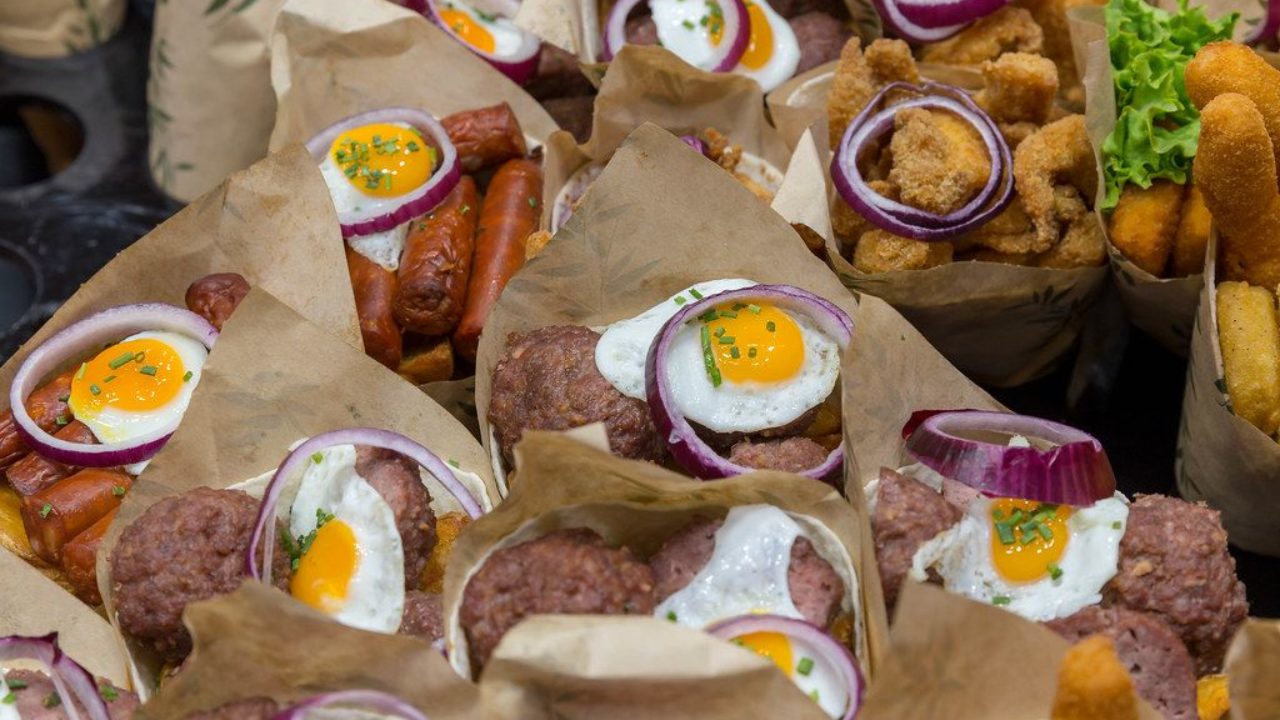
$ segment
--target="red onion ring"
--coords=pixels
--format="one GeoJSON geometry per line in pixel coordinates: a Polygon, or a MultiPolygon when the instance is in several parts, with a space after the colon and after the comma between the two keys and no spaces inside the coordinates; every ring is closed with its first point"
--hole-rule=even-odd
{"type": "Polygon", "coordinates": [[[311,710],[339,705],[374,710],[382,714],[405,720],[428,720],[426,715],[396,696],[376,690],[344,690],[320,694],[304,700],[271,716],[271,720],[306,720],[311,710]]]}
{"type": "Polygon", "coordinates": [[[932,413],[921,422],[914,414],[908,425],[919,423],[906,442],[906,452],[916,460],[947,478],[960,482],[989,495],[1076,506],[1088,506],[1115,494],[1116,482],[1109,460],[1100,442],[1085,432],[1066,425],[1039,418],[999,412],[963,410],[932,413]],[[1017,435],[1047,441],[1057,446],[1047,450],[982,441],[960,435],[966,431],[970,434],[984,432],[1017,435]]]}
{"type": "Polygon", "coordinates": [[[152,330],[175,332],[191,337],[211,349],[218,336],[217,330],[202,317],[183,308],[161,303],[150,303],[113,307],[77,321],[55,334],[31,352],[18,368],[9,391],[9,401],[18,432],[27,446],[47,459],[79,467],[111,467],[136,463],[154,456],[175,430],[181,417],[157,429],[124,441],[94,445],[73,443],[59,439],[41,429],[31,417],[25,406],[26,399],[46,376],[64,364],[68,358],[99,349],[104,344],[141,331],[152,330]]]}
{"type": "Polygon", "coordinates": [[[899,6],[899,0],[873,0],[876,9],[886,27],[903,40],[915,44],[925,44],[944,40],[958,33],[970,24],[969,22],[938,27],[926,27],[913,22],[905,16],[899,6]]]}
{"type": "Polygon", "coordinates": [[[347,428],[324,433],[311,437],[290,452],[274,473],[265,491],[245,558],[246,574],[267,584],[271,582],[271,564],[269,560],[260,568],[258,546],[262,547],[262,557],[271,558],[274,549],[276,508],[288,478],[307,463],[313,453],[338,445],[364,445],[394,451],[418,463],[452,494],[472,520],[480,517],[484,512],[481,505],[457,479],[449,468],[437,455],[411,439],[393,431],[371,428],[347,428]]]}
{"type": "Polygon", "coordinates": [[[1243,42],[1251,46],[1268,43],[1276,40],[1280,29],[1280,0],[1268,0],[1266,14],[1250,32],[1243,42]]]}
{"type": "Polygon", "coordinates": [[[57,643],[57,632],[42,637],[12,636],[0,638],[0,662],[24,659],[39,661],[49,668],[49,677],[62,701],[61,706],[71,720],[81,720],[73,698],[80,703],[91,720],[110,720],[108,708],[92,675],[81,666],[62,652],[57,643]]]}
{"type": "Polygon", "coordinates": [[[707,156],[707,148],[705,144],[700,138],[695,135],[682,135],[679,139],[696,152],[704,156],[707,156]]]}
{"type": "Polygon", "coordinates": [[[821,628],[806,621],[783,616],[764,614],[750,614],[724,620],[707,628],[705,632],[725,640],[732,640],[747,634],[766,632],[778,633],[800,641],[838,672],[847,692],[849,701],[841,720],[853,720],[856,716],[865,692],[865,684],[857,662],[851,651],[821,628]]]}
{"type": "Polygon", "coordinates": [[[369,210],[338,213],[344,239],[390,230],[433,209],[442,202],[460,180],[461,172],[457,152],[443,127],[433,116],[418,110],[407,108],[391,108],[362,113],[344,119],[322,131],[307,142],[306,147],[318,164],[324,162],[334,141],[343,133],[364,125],[378,123],[406,123],[421,132],[441,152],[440,165],[428,180],[420,186],[400,197],[400,205],[389,212],[369,210]]]}
{"type": "MultiPolygon", "coordinates": [[[[750,35],[749,13],[743,0],[714,0],[721,9],[724,25],[721,42],[711,60],[695,67],[712,72],[729,72],[735,69],[746,50],[750,35]]],[[[603,35],[602,59],[608,63],[627,42],[625,28],[628,16],[639,5],[648,0],[620,0],[609,10],[603,35]]]]}
{"type": "Polygon", "coordinates": [[[962,89],[938,83],[928,83],[919,87],[903,82],[896,82],[885,86],[851,122],[831,161],[831,176],[838,192],[851,207],[875,226],[897,235],[923,241],[948,239],[985,224],[1005,209],[1013,199],[1012,154],[993,120],[974,103],[962,89]],[[858,166],[858,161],[864,150],[885,134],[892,132],[897,111],[913,107],[943,110],[957,115],[971,125],[982,138],[992,163],[987,183],[979,193],[961,208],[946,215],[932,213],[884,197],[869,186],[858,166]],[[881,108],[891,92],[916,92],[925,95],[881,108]]]}
{"type": "Polygon", "coordinates": [[[958,25],[965,25],[993,13],[1008,4],[1009,0],[897,0],[897,9],[905,20],[921,28],[934,29],[958,25]]]}
{"type": "MultiPolygon", "coordinates": [[[[756,469],[736,464],[721,456],[697,435],[696,431],[679,410],[666,379],[667,356],[676,337],[685,325],[714,306],[727,302],[766,299],[781,308],[799,311],[807,315],[844,350],[852,341],[853,327],[852,319],[834,303],[799,288],[782,285],[756,285],[750,287],[718,293],[685,305],[664,324],[648,352],[645,369],[647,402],[658,434],[664,441],[673,458],[693,476],[704,480],[730,477],[755,471],[756,469]]],[[[842,467],[844,446],[842,441],[822,463],[799,474],[818,480],[833,481],[842,467]]]]}
{"type": "MultiPolygon", "coordinates": [[[[416,0],[413,7],[469,50],[483,59],[518,85],[525,85],[536,75],[541,49],[541,39],[517,26],[521,41],[520,45],[511,55],[500,55],[484,51],[467,42],[447,23],[440,16],[437,6],[438,0],[416,0]]],[[[463,2],[463,0],[449,0],[453,2],[463,2]]]]}

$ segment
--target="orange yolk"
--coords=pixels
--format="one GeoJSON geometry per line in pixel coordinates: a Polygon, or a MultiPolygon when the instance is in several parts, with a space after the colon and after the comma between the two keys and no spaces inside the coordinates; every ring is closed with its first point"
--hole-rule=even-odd
{"type": "Polygon", "coordinates": [[[805,346],[800,327],[789,315],[772,305],[749,303],[734,303],[716,307],[717,318],[706,323],[709,333],[710,346],[721,375],[725,380],[736,383],[774,383],[794,377],[804,364],[805,346]]]}
{"type": "Polygon", "coordinates": [[[496,45],[494,35],[478,24],[473,17],[462,11],[450,7],[439,12],[440,20],[454,31],[462,40],[481,51],[488,53],[493,53],[496,45]]]}
{"type": "Polygon", "coordinates": [[[155,410],[169,403],[176,397],[184,383],[185,370],[181,357],[170,345],[153,338],[141,338],[110,346],[83,365],[73,378],[69,400],[73,413],[81,417],[93,417],[108,407],[119,410],[138,412],[155,410]]]}
{"type": "Polygon", "coordinates": [[[1069,506],[1061,505],[1055,507],[1028,500],[1001,498],[992,502],[992,555],[995,568],[1002,577],[1012,582],[1032,582],[1053,574],[1069,540],[1067,522],[1071,512],[1069,506]]]}
{"type": "Polygon", "coordinates": [[[349,525],[338,519],[330,519],[317,529],[311,545],[299,560],[298,567],[290,582],[290,592],[298,600],[328,615],[339,611],[345,603],[348,587],[355,572],[358,560],[355,535],[349,525]]]}
{"type": "Polygon", "coordinates": [[[739,63],[752,70],[759,70],[765,66],[772,57],[774,44],[772,28],[763,10],[757,5],[753,3],[747,3],[749,23],[749,37],[747,47],[739,63]]]}
{"type": "Polygon", "coordinates": [[[388,123],[376,123],[358,127],[339,135],[331,146],[330,155],[346,176],[350,183],[364,194],[377,197],[392,197],[405,194],[422,185],[429,179],[435,168],[436,151],[415,130],[388,123]]]}
{"type": "Polygon", "coordinates": [[[736,642],[762,656],[771,660],[790,678],[793,674],[794,668],[792,651],[790,643],[786,636],[773,632],[758,632],[744,635],[736,638],[736,642]]]}

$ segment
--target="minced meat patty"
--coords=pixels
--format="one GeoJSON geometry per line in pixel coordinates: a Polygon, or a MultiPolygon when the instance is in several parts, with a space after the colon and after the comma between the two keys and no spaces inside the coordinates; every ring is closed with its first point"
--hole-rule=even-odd
{"type": "Polygon", "coordinates": [[[825,63],[838,59],[844,46],[853,34],[841,21],[829,14],[819,11],[811,11],[790,18],[788,22],[794,32],[801,55],[795,74],[798,75],[825,63]]]}
{"type": "MultiPolygon", "coordinates": [[[[22,720],[65,720],[68,716],[62,703],[71,699],[59,696],[53,683],[45,673],[31,670],[10,670],[3,674],[12,696],[12,703],[8,706],[14,709],[22,720]]],[[[134,693],[118,688],[100,679],[97,684],[100,689],[109,688],[111,692],[101,691],[111,720],[130,720],[139,705],[139,700],[134,693]]],[[[86,712],[81,704],[76,702],[80,717],[87,717],[86,712]]]]}
{"type": "MultiPolygon", "coordinates": [[[[245,555],[260,506],[258,501],[241,491],[200,488],[157,502],[124,530],[110,557],[111,579],[119,625],[125,632],[154,649],[164,659],[175,664],[184,659],[191,649],[191,639],[180,617],[188,604],[234,592],[245,578],[245,555]]],[[[287,589],[290,572],[289,561],[279,542],[275,546],[272,580],[280,589],[287,589]]],[[[277,524],[277,537],[283,526],[277,524]]]]}
{"type": "Polygon", "coordinates": [[[1130,506],[1128,522],[1119,547],[1119,571],[1104,589],[1105,603],[1156,614],[1179,634],[1195,661],[1198,676],[1220,671],[1228,644],[1249,613],[1244,587],[1236,575],[1234,560],[1228,552],[1227,537],[1218,512],[1202,504],[1156,495],[1139,495],[1130,506]]]}
{"type": "Polygon", "coordinates": [[[411,590],[406,595],[401,624],[398,631],[400,634],[413,636],[432,642],[442,639],[444,635],[444,627],[442,597],[437,594],[411,590]]]}
{"type": "Polygon", "coordinates": [[[461,603],[460,620],[468,640],[473,667],[484,666],[502,636],[525,617],[536,614],[622,614],[651,615],[655,606],[653,574],[647,564],[635,558],[628,548],[610,548],[596,532],[586,528],[559,530],[542,537],[494,552],[466,585],[461,603]]]}
{"type": "Polygon", "coordinates": [[[212,710],[195,713],[187,716],[185,720],[269,720],[280,711],[280,706],[273,699],[262,697],[238,700],[228,703],[212,710]]]}
{"type": "MultiPolygon", "coordinates": [[[[792,545],[788,579],[792,602],[804,617],[815,624],[826,628],[840,609],[845,590],[842,580],[829,563],[818,554],[809,540],[801,537],[792,545]]],[[[669,538],[659,551],[651,558],[656,598],[659,603],[687,586],[709,561],[715,546],[715,534],[723,524],[722,520],[696,519],[669,538]]]]}
{"type": "Polygon", "coordinates": [[[600,335],[588,328],[577,326],[548,326],[523,334],[514,334],[509,338],[507,350],[495,369],[488,419],[494,429],[499,448],[508,464],[513,462],[513,449],[525,430],[563,431],[597,422],[605,423],[611,450],[616,454],[627,458],[657,461],[664,457],[663,445],[656,432],[646,403],[622,394],[600,374],[595,363],[595,351],[600,335]]]}
{"type": "Polygon", "coordinates": [[[886,606],[890,611],[894,607],[902,584],[912,566],[913,557],[921,545],[960,521],[962,513],[939,493],[921,482],[896,472],[883,470],[877,487],[872,522],[875,550],[886,606]]]}
{"type": "Polygon", "coordinates": [[[417,463],[393,451],[369,446],[357,446],[356,472],[387,501],[394,513],[397,529],[401,537],[404,553],[404,568],[407,588],[417,588],[421,582],[423,572],[437,541],[435,516],[430,506],[431,497],[421,478],[417,463]]]}
{"type": "Polygon", "coordinates": [[[758,469],[767,469],[798,473],[817,467],[825,461],[829,453],[826,449],[811,439],[804,437],[792,437],[779,440],[757,441],[743,441],[733,446],[728,459],[733,463],[743,466],[758,469]]]}
{"type": "Polygon", "coordinates": [[[1073,644],[1093,634],[1104,634],[1114,641],[1117,654],[1133,680],[1138,694],[1169,720],[1197,720],[1196,691],[1196,678],[1191,658],[1177,633],[1158,617],[1118,607],[1110,608],[1091,606],[1065,618],[1049,622],[1047,626],[1073,644]]]}

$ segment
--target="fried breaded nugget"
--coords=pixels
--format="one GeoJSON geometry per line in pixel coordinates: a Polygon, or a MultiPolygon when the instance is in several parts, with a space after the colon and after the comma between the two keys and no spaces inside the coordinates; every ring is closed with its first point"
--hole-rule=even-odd
{"type": "Polygon", "coordinates": [[[910,47],[907,43],[901,40],[877,39],[868,46],[865,53],[865,59],[872,73],[873,80],[878,87],[897,81],[919,84],[920,78],[918,69],[910,47]]]}
{"type": "Polygon", "coordinates": [[[856,245],[853,260],[854,267],[865,273],[876,273],[903,270],[916,270],[929,268],[948,263],[952,260],[953,248],[949,242],[926,242],[900,237],[879,229],[874,229],[863,234],[856,245]]]}
{"type": "MultiPolygon", "coordinates": [[[[858,213],[841,198],[838,195],[832,207],[832,220],[833,230],[837,236],[848,245],[853,245],[866,232],[871,230],[875,227],[858,213]]],[[[872,180],[867,183],[870,189],[892,200],[898,200],[897,188],[886,180],[872,180]]]]}
{"type": "Polygon", "coordinates": [[[883,85],[898,80],[915,83],[920,79],[909,47],[904,41],[880,39],[873,41],[863,54],[860,39],[855,36],[845,44],[836,68],[827,102],[830,147],[836,147],[851,121],[883,85]]]}
{"type": "Polygon", "coordinates": [[[1280,425],[1280,334],[1275,299],[1270,290],[1240,282],[1221,282],[1216,291],[1219,338],[1225,371],[1227,391],[1234,413],[1272,436],[1280,425]]]}
{"type": "Polygon", "coordinates": [[[1221,267],[1223,279],[1245,281],[1268,288],[1275,288],[1280,282],[1280,194],[1277,190],[1277,170],[1273,158],[1273,146],[1262,115],[1252,101],[1240,94],[1228,93],[1214,98],[1201,110],[1201,127],[1197,152],[1193,165],[1195,181],[1203,193],[1205,202],[1222,237],[1221,267]]]}
{"type": "Polygon", "coordinates": [[[1182,277],[1197,274],[1203,271],[1207,245],[1211,227],[1212,217],[1205,203],[1203,194],[1197,186],[1193,185],[1188,188],[1183,202],[1181,216],[1175,238],[1172,259],[1171,276],[1182,277]]]}
{"type": "Polygon", "coordinates": [[[975,96],[975,101],[998,123],[1019,123],[1026,122],[1042,125],[1047,121],[1054,107],[1059,87],[1058,70],[1052,61],[1042,56],[1018,52],[1002,54],[998,59],[983,63],[982,70],[984,89],[975,96]]]}
{"type": "Polygon", "coordinates": [[[1106,4],[1105,0],[1015,0],[1013,6],[1028,9],[1034,20],[1042,29],[1044,38],[1042,54],[1052,60],[1059,69],[1060,86],[1069,101],[1083,103],[1083,95],[1080,73],[1076,67],[1074,53],[1071,42],[1069,22],[1067,15],[1069,9],[1080,6],[1100,6],[1106,4]]]}
{"type": "Polygon", "coordinates": [[[1051,714],[1052,720],[1137,720],[1139,716],[1137,696],[1131,679],[1117,655],[1113,641],[1104,635],[1094,635],[1084,639],[1072,646],[1064,657],[1058,673],[1058,685],[1051,714]]]}
{"type": "Polygon", "coordinates": [[[1230,711],[1229,688],[1228,678],[1224,673],[1200,678],[1197,683],[1197,713],[1200,720],[1221,720],[1230,711]]]}
{"type": "Polygon", "coordinates": [[[1155,180],[1148,189],[1132,184],[1126,185],[1109,220],[1109,233],[1111,241],[1126,258],[1153,276],[1162,277],[1173,249],[1175,237],[1181,216],[1185,186],[1167,180],[1155,180]]]}
{"type": "Polygon", "coordinates": [[[1038,243],[1035,228],[1019,200],[1015,198],[1006,209],[986,223],[963,236],[957,243],[957,252],[960,247],[978,246],[992,253],[1000,254],[1025,255],[1026,262],[1019,262],[1014,264],[1027,264],[1037,252],[1038,243]]]}
{"type": "Polygon", "coordinates": [[[1226,93],[1238,93],[1250,99],[1261,114],[1273,145],[1275,164],[1280,168],[1280,72],[1249,47],[1231,41],[1220,41],[1205,45],[1187,65],[1184,76],[1188,95],[1197,108],[1203,110],[1214,98],[1226,93]]]}
{"type": "Polygon", "coordinates": [[[1106,251],[1104,235],[1100,221],[1091,213],[1086,213],[1071,221],[1062,239],[1054,246],[1036,258],[1035,264],[1040,267],[1068,269],[1075,268],[1101,266],[1106,260],[1106,251]]]}
{"type": "Polygon", "coordinates": [[[1059,240],[1063,217],[1055,188],[1064,183],[1078,191],[1080,197],[1093,198],[1096,192],[1097,182],[1095,159],[1086,133],[1084,115],[1074,114],[1046,125],[1019,145],[1014,152],[1014,171],[1015,185],[1024,207],[1035,226],[1041,251],[1046,250],[1059,240]]]}
{"type": "Polygon", "coordinates": [[[1023,141],[1039,130],[1040,125],[1030,122],[1019,122],[1015,123],[998,123],[998,127],[1001,133],[1011,150],[1015,150],[1023,141]]]}
{"type": "Polygon", "coordinates": [[[895,113],[895,131],[890,142],[893,163],[888,180],[898,188],[900,200],[913,207],[939,214],[953,213],[980,192],[990,177],[991,161],[981,137],[969,124],[952,113],[915,108],[908,108],[895,113]]]}
{"type": "Polygon", "coordinates": [[[925,46],[919,59],[924,62],[964,65],[977,65],[988,60],[993,60],[1007,52],[1020,52],[1038,54],[1044,49],[1044,34],[1041,27],[1033,19],[1031,13],[1024,9],[1007,6],[980,19],[954,36],[944,41],[925,46]]]}

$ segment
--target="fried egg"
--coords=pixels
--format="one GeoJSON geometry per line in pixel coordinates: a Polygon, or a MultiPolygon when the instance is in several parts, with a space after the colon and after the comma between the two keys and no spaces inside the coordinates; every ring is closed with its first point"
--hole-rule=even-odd
{"type": "Polygon", "coordinates": [[[521,50],[524,43],[523,31],[511,20],[502,16],[485,12],[469,4],[455,0],[445,0],[436,11],[441,22],[449,27],[461,41],[484,53],[501,57],[508,57],[516,54],[521,50]]]}
{"type": "MultiPolygon", "coordinates": [[[[723,11],[715,0],[651,0],[650,7],[660,43],[690,64],[703,69],[711,69],[716,50],[725,39],[723,35],[723,11]]],[[[746,4],[750,27],[747,48],[733,71],[755,79],[766,92],[773,90],[794,75],[800,61],[800,52],[795,34],[789,24],[764,0],[747,0],[746,4]]]]}
{"type": "Polygon", "coordinates": [[[829,716],[835,718],[843,717],[851,699],[837,670],[833,667],[801,639],[774,632],[756,632],[734,638],[734,642],[771,660],[806,694],[829,716]]]}
{"type": "Polygon", "coordinates": [[[1117,572],[1118,550],[1128,515],[1128,504],[1119,496],[1103,499],[1089,507],[1072,507],[1019,499],[979,497],[970,503],[959,523],[922,545],[913,558],[912,579],[925,581],[931,569],[941,576],[948,591],[1005,608],[1036,622],[1065,617],[1102,600],[1101,589],[1117,572]]]}
{"type": "Polygon", "coordinates": [[[391,507],[373,487],[355,471],[356,451],[353,445],[337,445],[315,453],[306,466],[288,512],[287,524],[297,552],[296,566],[290,584],[291,596],[347,625],[370,631],[393,633],[400,627],[405,599],[403,546],[391,507]]]}

